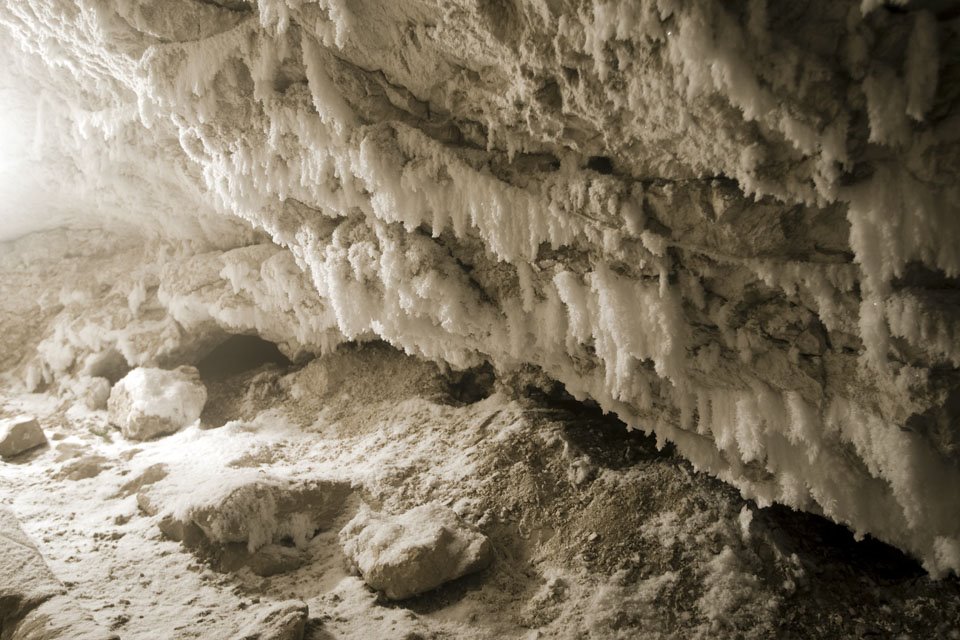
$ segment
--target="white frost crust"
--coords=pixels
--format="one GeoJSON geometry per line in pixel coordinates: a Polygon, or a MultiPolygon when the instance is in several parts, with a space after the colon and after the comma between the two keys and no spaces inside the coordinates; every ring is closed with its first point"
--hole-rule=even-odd
{"type": "Polygon", "coordinates": [[[116,383],[107,402],[110,422],[119,427],[126,438],[138,440],[145,440],[175,432],[197,421],[207,400],[206,389],[200,381],[195,369],[182,367],[172,371],[140,367],[133,370],[116,383]]]}
{"type": "Polygon", "coordinates": [[[81,360],[116,348],[133,364],[176,352],[189,332],[257,332],[292,352],[329,350],[344,340],[384,339],[412,353],[463,368],[487,359],[504,370],[528,362],[637,427],[653,430],[694,462],[764,504],[775,501],[812,510],[898,545],[922,559],[933,574],[960,570],[960,495],[930,488],[958,486],[957,462],[923,434],[903,429],[909,418],[943,404],[946,391],[923,386],[933,365],[958,367],[956,315],[923,292],[896,288],[910,264],[960,276],[960,196],[949,168],[957,135],[948,122],[935,122],[939,44],[931,15],[921,12],[905,26],[879,22],[872,4],[823,3],[796,27],[804,46],[774,36],[777,16],[756,2],[742,15],[720,2],[583,3],[570,9],[530,8],[527,34],[507,15],[451,14],[426,29],[432,9],[261,0],[249,13],[178,1],[181,14],[156,3],[30,0],[0,7],[0,23],[23,50],[20,73],[35,75],[48,96],[46,149],[68,149],[71,180],[85,188],[76,208],[143,228],[148,235],[191,241],[157,262],[125,299],[125,312],[81,322],[63,313],[40,347],[33,383],[74,372],[81,360]],[[852,262],[812,250],[795,260],[778,252],[741,255],[734,242],[739,226],[713,244],[695,229],[719,227],[738,210],[704,175],[735,177],[740,195],[786,206],[846,206],[852,262]],[[863,358],[824,348],[811,332],[790,336],[791,348],[771,347],[763,329],[736,321],[738,302],[762,283],[817,318],[835,344],[848,336],[863,358]],[[581,169],[578,158],[608,153],[620,174],[661,178],[667,186],[581,169]],[[557,156],[553,171],[497,169],[505,160],[530,161],[539,154],[557,156]],[[901,60],[865,43],[886,38],[885,28],[907,44],[901,60]],[[873,175],[849,183],[847,172],[858,161],[869,163],[873,175]],[[830,371],[817,379],[802,368],[804,355],[830,371]],[[896,351],[898,339],[923,354],[918,364],[896,351]],[[263,241],[216,211],[237,217],[272,240],[263,241]],[[533,78],[504,62],[521,54],[533,78]],[[419,46],[395,26],[411,20],[419,46]],[[869,141],[875,149],[870,159],[850,155],[869,141]],[[577,83],[553,73],[559,59],[577,83]],[[868,131],[855,131],[855,117],[866,116],[868,131]],[[848,93],[865,105],[860,113],[847,104],[848,93]],[[128,330],[123,313],[139,319],[128,330]]]}

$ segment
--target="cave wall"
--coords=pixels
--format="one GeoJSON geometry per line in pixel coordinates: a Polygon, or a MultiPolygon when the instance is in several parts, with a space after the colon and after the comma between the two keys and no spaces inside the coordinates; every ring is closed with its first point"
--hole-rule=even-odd
{"type": "MultiPolygon", "coordinates": [[[[956,12],[932,2],[886,8],[874,2],[725,3],[711,0],[616,2],[481,0],[370,1],[26,0],[0,6],[0,30],[10,45],[1,84],[30,88],[37,125],[28,166],[57,183],[25,231],[70,224],[62,251],[94,246],[100,228],[141,238],[97,252],[118,275],[101,277],[105,298],[65,297],[56,277],[36,280],[56,294],[30,343],[5,362],[9,384],[39,385],[90,374],[89,363],[117,349],[130,364],[173,362],[229,333],[258,333],[291,355],[326,352],[344,341],[382,339],[415,355],[463,368],[490,361],[501,373],[532,366],[636,427],[655,432],[693,462],[763,504],[778,502],[822,514],[911,551],[934,575],[960,568],[960,429],[960,331],[957,76],[960,70],[956,12]]],[[[9,242],[4,282],[43,261],[23,258],[30,238],[9,242]]],[[[2,324],[21,322],[19,289],[8,285],[2,324]]]]}

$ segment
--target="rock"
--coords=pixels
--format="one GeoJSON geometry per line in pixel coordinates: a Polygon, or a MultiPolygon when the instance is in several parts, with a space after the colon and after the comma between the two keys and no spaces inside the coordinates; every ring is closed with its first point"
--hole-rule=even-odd
{"type": "Polygon", "coordinates": [[[138,505],[147,515],[160,515],[158,526],[164,535],[202,553],[223,571],[235,571],[245,566],[257,575],[268,576],[293,570],[303,565],[308,556],[305,550],[310,539],[319,531],[330,527],[342,508],[351,490],[349,485],[342,482],[323,481],[293,482],[265,478],[220,490],[221,494],[194,494],[195,505],[175,509],[165,503],[166,497],[181,503],[182,495],[159,492],[156,497],[147,488],[137,494],[138,505]]]}
{"type": "Polygon", "coordinates": [[[21,529],[14,515],[5,509],[0,509],[0,637],[4,640],[116,640],[116,636],[101,628],[73,599],[47,566],[37,548],[21,529]]]}
{"type": "Polygon", "coordinates": [[[36,419],[29,416],[19,416],[0,421],[0,456],[5,459],[14,457],[46,443],[46,438],[36,419]]]}
{"type": "Polygon", "coordinates": [[[123,498],[137,493],[145,487],[160,481],[167,477],[169,473],[168,467],[162,463],[157,463],[148,467],[138,476],[122,485],[117,493],[112,497],[117,498],[123,498]]]}
{"type": "Polygon", "coordinates": [[[75,408],[90,411],[97,411],[106,409],[111,390],[111,383],[107,378],[96,376],[81,376],[74,378],[66,378],[59,381],[58,395],[62,397],[73,397],[75,408]]]}
{"type": "Polygon", "coordinates": [[[303,640],[309,612],[307,604],[299,600],[290,600],[276,603],[269,607],[267,611],[240,631],[236,636],[240,640],[303,640]]]}
{"type": "Polygon", "coordinates": [[[267,544],[289,538],[299,547],[304,548],[316,530],[328,527],[340,509],[349,491],[349,485],[337,482],[316,481],[298,484],[275,481],[256,481],[237,487],[212,505],[200,506],[190,511],[190,518],[211,541],[219,543],[244,542],[252,552],[267,544]]]}
{"type": "Polygon", "coordinates": [[[199,419],[207,398],[206,390],[196,369],[192,367],[180,367],[174,370],[167,370],[151,368],[138,368],[131,371],[113,387],[108,401],[109,421],[120,428],[126,438],[136,440],[146,440],[175,432],[199,419]]]}
{"type": "Polygon", "coordinates": [[[108,400],[111,392],[111,386],[108,379],[101,377],[87,377],[76,383],[73,390],[77,400],[90,410],[101,410],[106,409],[108,400]]]}
{"type": "Polygon", "coordinates": [[[487,537],[461,520],[451,508],[430,502],[398,516],[389,516],[377,513],[364,506],[340,533],[340,540],[345,554],[369,586],[384,593],[389,599],[400,600],[431,590],[449,581],[480,570],[489,565],[493,557],[491,545],[487,537]]]}
{"type": "Polygon", "coordinates": [[[95,477],[110,466],[109,461],[106,457],[98,455],[89,455],[67,462],[56,475],[57,479],[71,480],[76,481],[95,477]]]}

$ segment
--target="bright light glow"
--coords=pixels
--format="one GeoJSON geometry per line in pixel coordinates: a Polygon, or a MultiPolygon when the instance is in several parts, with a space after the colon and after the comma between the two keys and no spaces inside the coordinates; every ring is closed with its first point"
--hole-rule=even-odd
{"type": "Polygon", "coordinates": [[[63,186],[68,177],[60,174],[63,164],[56,161],[63,156],[49,149],[50,140],[46,137],[52,130],[47,126],[50,102],[35,78],[35,71],[16,63],[7,52],[0,52],[0,243],[37,231],[61,225],[67,220],[69,211],[76,206],[76,198],[65,194],[63,186]]]}
{"type": "Polygon", "coordinates": [[[8,84],[0,87],[0,241],[13,238],[33,230],[37,225],[41,212],[38,205],[49,193],[51,184],[44,188],[40,176],[43,166],[38,162],[36,140],[38,129],[38,113],[37,98],[8,84]]]}
{"type": "Polygon", "coordinates": [[[23,161],[24,155],[28,153],[31,134],[35,126],[26,100],[16,92],[8,88],[0,88],[0,174],[5,174],[23,161]]]}

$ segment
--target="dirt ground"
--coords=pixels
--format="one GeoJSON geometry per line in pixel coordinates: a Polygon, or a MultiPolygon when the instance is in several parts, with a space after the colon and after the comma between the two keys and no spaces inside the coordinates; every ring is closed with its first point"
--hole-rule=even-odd
{"type": "Polygon", "coordinates": [[[0,502],[11,509],[76,601],[123,639],[272,637],[265,620],[278,603],[298,599],[310,608],[305,638],[694,638],[847,637],[960,638],[960,579],[929,580],[917,563],[892,548],[869,539],[856,543],[849,531],[817,517],[778,507],[759,509],[724,484],[697,472],[668,449],[658,450],[653,439],[560,394],[495,381],[490,370],[451,374],[380,344],[344,347],[334,354],[296,365],[270,355],[200,366],[210,395],[201,423],[168,437],[141,443],[127,441],[107,423],[106,412],[85,410],[70,399],[38,394],[3,398],[3,414],[32,413],[39,418],[50,444],[0,466],[0,502]],[[244,475],[350,483],[350,495],[332,523],[308,542],[308,561],[297,569],[263,578],[246,567],[226,572],[215,561],[163,536],[157,519],[141,510],[136,494],[146,491],[175,507],[194,493],[244,475]],[[444,503],[491,538],[496,559],[488,569],[407,601],[388,602],[349,571],[336,534],[363,503],[392,514],[433,501],[444,503]],[[164,464],[168,474],[156,480],[145,471],[164,464]]]}

